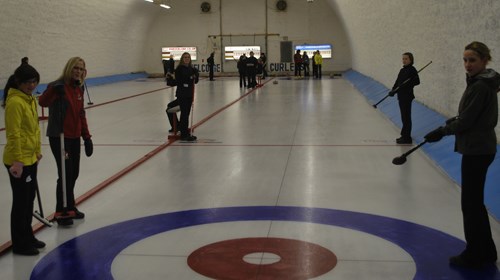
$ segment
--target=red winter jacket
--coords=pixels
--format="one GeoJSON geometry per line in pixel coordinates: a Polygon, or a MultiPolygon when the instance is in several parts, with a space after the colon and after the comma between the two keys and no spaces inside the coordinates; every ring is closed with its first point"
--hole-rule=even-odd
{"type": "Polygon", "coordinates": [[[72,85],[65,83],[62,81],[56,81],[49,84],[47,88],[39,98],[39,104],[44,107],[49,107],[49,120],[47,130],[47,137],[59,137],[61,130],[61,119],[63,119],[64,135],[65,138],[76,138],[83,137],[83,139],[87,139],[91,138],[88,128],[84,107],[84,94],[83,87],[76,85],[72,85]],[[62,118],[60,114],[61,110],[64,113],[62,118]]]}

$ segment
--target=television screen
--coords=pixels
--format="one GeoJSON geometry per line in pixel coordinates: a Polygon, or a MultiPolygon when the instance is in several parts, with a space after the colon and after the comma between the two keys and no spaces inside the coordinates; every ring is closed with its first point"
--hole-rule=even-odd
{"type": "Polygon", "coordinates": [[[180,60],[181,57],[184,52],[189,52],[193,61],[197,59],[197,48],[195,47],[162,47],[162,60],[166,60],[170,59],[170,55],[173,55],[173,59],[177,61],[180,60]]]}
{"type": "Polygon", "coordinates": [[[254,57],[258,58],[260,55],[260,46],[226,46],[224,50],[225,55],[225,60],[238,60],[241,55],[246,54],[247,57],[251,56],[249,55],[250,51],[254,51],[254,57]]]}
{"type": "Polygon", "coordinates": [[[332,46],[328,44],[323,44],[319,45],[299,45],[295,46],[295,51],[300,50],[302,55],[303,51],[305,51],[308,53],[309,57],[312,57],[313,52],[319,50],[322,57],[323,58],[331,58],[332,56],[332,46]]]}

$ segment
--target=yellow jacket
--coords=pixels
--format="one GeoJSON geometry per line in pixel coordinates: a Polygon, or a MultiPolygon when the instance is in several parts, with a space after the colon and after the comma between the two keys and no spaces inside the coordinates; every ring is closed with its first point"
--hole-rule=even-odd
{"type": "Polygon", "coordinates": [[[8,92],[5,109],[5,126],[7,143],[4,149],[3,160],[4,164],[11,165],[16,161],[21,162],[26,166],[32,165],[37,162],[37,155],[41,155],[41,145],[40,130],[38,120],[37,103],[35,97],[28,95],[17,89],[11,88],[8,92]]]}
{"type": "Polygon", "coordinates": [[[321,65],[323,61],[323,59],[321,55],[320,54],[316,54],[314,57],[315,63],[317,65],[321,65]]]}

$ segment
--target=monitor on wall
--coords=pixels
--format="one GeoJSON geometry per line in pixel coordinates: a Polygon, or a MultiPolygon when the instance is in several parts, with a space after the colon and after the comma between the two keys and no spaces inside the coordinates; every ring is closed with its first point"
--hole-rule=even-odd
{"type": "Polygon", "coordinates": [[[162,60],[166,60],[170,59],[170,55],[173,55],[173,59],[177,61],[180,60],[181,57],[184,52],[189,52],[193,61],[197,59],[197,48],[195,47],[162,47],[162,60]]]}
{"type": "Polygon", "coordinates": [[[295,46],[295,52],[300,49],[301,55],[305,50],[310,57],[311,57],[313,53],[314,52],[319,50],[322,57],[323,58],[332,58],[332,45],[328,44],[321,44],[317,45],[299,45],[295,46]]]}
{"type": "Polygon", "coordinates": [[[238,60],[240,56],[244,54],[248,57],[250,56],[250,51],[254,51],[254,57],[258,58],[260,55],[260,46],[225,46],[224,51],[225,60],[238,60]]]}

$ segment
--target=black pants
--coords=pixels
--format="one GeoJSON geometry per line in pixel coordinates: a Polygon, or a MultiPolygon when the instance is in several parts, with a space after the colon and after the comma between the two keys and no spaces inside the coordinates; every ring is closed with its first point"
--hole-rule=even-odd
{"type": "Polygon", "coordinates": [[[406,98],[404,99],[399,99],[398,101],[400,109],[401,117],[402,124],[401,135],[403,138],[407,139],[411,138],[412,122],[411,115],[412,103],[412,99],[408,99],[406,98]]]}
{"type": "MultiPolygon", "coordinates": [[[[79,175],[80,159],[81,150],[80,143],[80,138],[72,139],[66,138],[64,139],[65,151],[67,155],[65,162],[66,188],[67,210],[71,210],[75,209],[75,203],[74,190],[77,179],[79,175]]],[[[49,137],[49,141],[52,153],[56,161],[58,171],[58,175],[56,191],[56,212],[62,212],[64,209],[63,199],[62,178],[61,152],[60,141],[60,137],[49,137]]]]}
{"type": "Polygon", "coordinates": [[[13,249],[20,250],[33,248],[33,246],[35,239],[32,229],[32,217],[34,206],[34,202],[37,184],[37,164],[28,166],[24,166],[21,178],[16,178],[11,175],[9,171],[10,166],[6,165],[9,176],[13,196],[12,200],[11,217],[11,237],[13,249]]]}
{"type": "Polygon", "coordinates": [[[461,205],[462,209],[465,237],[467,244],[465,254],[469,257],[475,258],[479,260],[487,260],[496,259],[497,254],[496,247],[492,238],[488,214],[484,204],[484,191],[487,172],[490,165],[494,161],[495,154],[491,155],[463,155],[461,168],[462,180],[461,205]]]}
{"type": "Polygon", "coordinates": [[[255,87],[257,85],[256,80],[256,71],[247,71],[248,79],[248,87],[255,87]]]}
{"type": "Polygon", "coordinates": [[[172,130],[174,130],[174,120],[176,126],[175,130],[179,130],[179,121],[177,117],[177,113],[169,113],[168,110],[174,107],[179,106],[179,101],[176,99],[171,102],[167,104],[167,108],[166,111],[169,121],[172,130]]]}
{"type": "Polygon", "coordinates": [[[297,76],[301,76],[301,73],[302,63],[295,63],[295,68],[294,75],[297,76]]]}
{"type": "Polygon", "coordinates": [[[313,73],[313,77],[316,78],[317,78],[317,66],[314,62],[312,65],[313,73]]]}
{"type": "Polygon", "coordinates": [[[190,135],[189,124],[189,119],[193,98],[192,96],[186,97],[182,96],[184,97],[178,97],[177,99],[179,102],[180,110],[180,114],[179,129],[181,132],[181,137],[186,137],[190,135]]]}
{"type": "Polygon", "coordinates": [[[322,77],[322,66],[321,64],[317,64],[316,67],[316,78],[321,79],[322,77]]]}
{"type": "Polygon", "coordinates": [[[210,65],[208,66],[209,68],[209,80],[212,80],[210,81],[214,80],[214,65],[210,65]]]}
{"type": "Polygon", "coordinates": [[[240,84],[240,88],[242,87],[246,87],[247,85],[247,76],[245,72],[241,72],[240,70],[239,74],[239,78],[240,78],[239,82],[240,84]]]}
{"type": "Polygon", "coordinates": [[[309,64],[303,64],[304,72],[304,76],[307,76],[305,77],[309,76],[310,72],[309,74],[310,70],[309,72],[309,64]]]}

